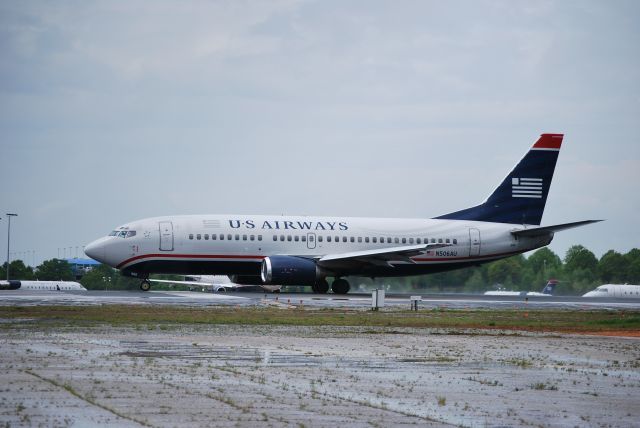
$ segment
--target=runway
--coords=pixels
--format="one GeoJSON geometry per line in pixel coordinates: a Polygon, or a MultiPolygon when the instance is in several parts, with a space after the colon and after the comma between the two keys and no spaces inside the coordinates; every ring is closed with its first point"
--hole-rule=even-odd
{"type": "MultiPolygon", "coordinates": [[[[88,291],[84,292],[7,290],[0,292],[0,305],[6,306],[57,305],[79,306],[124,304],[135,305],[171,305],[196,307],[211,306],[252,306],[275,305],[287,307],[343,308],[366,309],[371,307],[371,295],[362,293],[345,295],[298,293],[258,293],[254,292],[214,293],[179,291],[88,291]]],[[[640,299],[589,298],[560,296],[540,297],[502,296],[490,296],[467,294],[387,294],[384,307],[396,309],[410,308],[410,295],[420,295],[422,300],[418,304],[419,309],[425,310],[438,308],[459,309],[560,309],[583,310],[604,309],[602,310],[640,309],[640,299]]]]}

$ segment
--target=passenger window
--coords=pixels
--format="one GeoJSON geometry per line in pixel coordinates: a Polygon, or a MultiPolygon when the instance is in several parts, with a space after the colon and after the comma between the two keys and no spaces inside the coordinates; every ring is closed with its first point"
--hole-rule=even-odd
{"type": "Polygon", "coordinates": [[[450,239],[448,237],[446,240],[447,245],[448,244],[450,243],[450,239]]]}
{"type": "Polygon", "coordinates": [[[301,238],[302,242],[306,242],[306,235],[303,235],[301,238]]]}
{"type": "Polygon", "coordinates": [[[377,237],[373,237],[372,240],[373,243],[377,243],[377,237]]]}
{"type": "Polygon", "coordinates": [[[235,236],[235,240],[239,240],[240,238],[239,234],[236,234],[235,236]]]}
{"type": "Polygon", "coordinates": [[[217,236],[216,234],[212,234],[211,236],[211,240],[216,240],[217,236]]]}
{"type": "Polygon", "coordinates": [[[355,238],[352,236],[351,238],[350,236],[350,241],[351,243],[355,242],[355,238]]]}
{"type": "Polygon", "coordinates": [[[232,235],[230,234],[227,235],[227,240],[232,240],[232,235]]]}
{"type": "Polygon", "coordinates": [[[219,235],[220,240],[224,240],[225,238],[226,237],[222,234],[219,235]]]}
{"type": "Polygon", "coordinates": [[[340,240],[339,236],[335,236],[335,242],[340,242],[340,240]]]}
{"type": "Polygon", "coordinates": [[[343,236],[342,241],[346,243],[347,241],[347,237],[345,236],[343,236]]]}
{"type": "Polygon", "coordinates": [[[243,241],[246,241],[247,239],[247,235],[243,235],[242,237],[243,241]]]}
{"type": "Polygon", "coordinates": [[[414,238],[409,238],[409,243],[412,244],[414,243],[414,238]]]}
{"type": "Polygon", "coordinates": [[[209,235],[208,234],[204,234],[204,238],[205,240],[209,240],[209,235]]]}
{"type": "Polygon", "coordinates": [[[397,243],[399,243],[399,238],[395,237],[397,238],[394,238],[394,242],[397,243]]]}
{"type": "Polygon", "coordinates": [[[284,241],[285,240],[285,236],[284,235],[280,235],[280,241],[284,241]]]}
{"type": "Polygon", "coordinates": [[[290,241],[288,242],[292,241],[292,236],[291,235],[287,235],[287,241],[290,241]]]}
{"type": "Polygon", "coordinates": [[[297,242],[299,242],[299,236],[297,235],[294,236],[294,241],[297,242]]]}
{"type": "Polygon", "coordinates": [[[438,243],[443,243],[443,239],[441,238],[439,238],[438,241],[438,243]]]}
{"type": "Polygon", "coordinates": [[[417,244],[421,244],[421,238],[416,238],[416,242],[417,244]]]}
{"type": "Polygon", "coordinates": [[[406,238],[402,238],[402,242],[403,244],[406,243],[406,238]]]}
{"type": "Polygon", "coordinates": [[[189,234],[189,239],[192,240],[194,239],[194,235],[193,234],[189,234]]]}
{"type": "Polygon", "coordinates": [[[323,242],[323,236],[318,236],[317,241],[319,242],[323,242]]]}
{"type": "Polygon", "coordinates": [[[331,236],[327,236],[327,242],[331,242],[332,241],[332,237],[331,236]]]}
{"type": "Polygon", "coordinates": [[[365,237],[365,243],[369,243],[370,241],[369,237],[365,237]]]}
{"type": "Polygon", "coordinates": [[[361,243],[362,241],[362,237],[358,237],[358,243],[361,243]]]}
{"type": "Polygon", "coordinates": [[[277,241],[278,238],[277,235],[273,235],[273,241],[277,241]]]}
{"type": "Polygon", "coordinates": [[[453,244],[456,245],[457,245],[457,239],[454,238],[453,240],[453,244]]]}
{"type": "Polygon", "coordinates": [[[262,235],[258,235],[258,241],[262,241],[262,235]]]}
{"type": "Polygon", "coordinates": [[[196,237],[197,240],[201,240],[201,234],[197,234],[196,237]]]}
{"type": "Polygon", "coordinates": [[[255,235],[250,235],[250,240],[253,241],[255,240],[255,235]]]}
{"type": "Polygon", "coordinates": [[[431,243],[436,243],[436,242],[435,238],[431,238],[431,243]]]}

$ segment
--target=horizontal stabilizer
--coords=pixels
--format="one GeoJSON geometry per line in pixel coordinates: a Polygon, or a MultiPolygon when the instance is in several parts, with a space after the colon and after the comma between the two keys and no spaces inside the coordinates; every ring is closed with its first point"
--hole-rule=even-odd
{"type": "Polygon", "coordinates": [[[521,230],[512,231],[511,233],[515,236],[519,236],[532,237],[549,235],[551,233],[582,226],[602,221],[604,220],[584,220],[586,221],[581,221],[550,226],[530,228],[521,230]]]}

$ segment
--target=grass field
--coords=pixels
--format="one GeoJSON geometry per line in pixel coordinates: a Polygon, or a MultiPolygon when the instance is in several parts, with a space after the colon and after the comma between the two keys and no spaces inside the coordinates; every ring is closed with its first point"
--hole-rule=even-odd
{"type": "MultiPolygon", "coordinates": [[[[77,307],[61,306],[6,307],[0,307],[0,319],[29,319],[31,323],[54,325],[88,325],[101,324],[138,326],[143,325],[218,324],[257,325],[342,326],[410,327],[417,328],[441,328],[504,329],[549,332],[595,333],[610,332],[634,336],[640,335],[640,311],[505,310],[457,310],[389,311],[374,312],[358,310],[331,309],[233,308],[226,307],[194,308],[159,306],[106,305],[77,307]]],[[[9,328],[11,324],[0,324],[4,328],[9,328]]]]}

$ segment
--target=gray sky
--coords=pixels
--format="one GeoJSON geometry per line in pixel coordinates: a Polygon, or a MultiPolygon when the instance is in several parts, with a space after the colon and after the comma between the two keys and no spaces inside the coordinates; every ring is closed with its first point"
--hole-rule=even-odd
{"type": "Polygon", "coordinates": [[[58,256],[58,248],[82,246],[130,220],[158,215],[210,213],[283,214],[391,217],[431,217],[480,203],[543,132],[566,133],[543,221],[544,225],[603,217],[607,222],[557,234],[550,248],[563,257],[570,244],[584,244],[599,256],[609,249],[625,252],[640,245],[638,218],[640,204],[640,3],[633,1],[447,1],[279,1],[177,2],[159,1],[79,2],[0,1],[0,248],[6,251],[6,211],[20,214],[12,223],[12,251],[36,250],[36,262],[58,256]]]}

